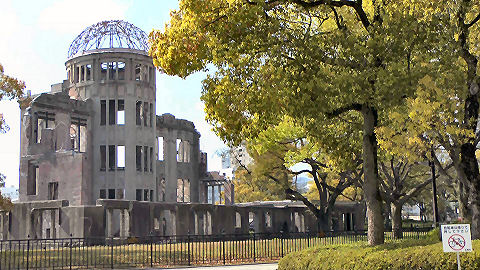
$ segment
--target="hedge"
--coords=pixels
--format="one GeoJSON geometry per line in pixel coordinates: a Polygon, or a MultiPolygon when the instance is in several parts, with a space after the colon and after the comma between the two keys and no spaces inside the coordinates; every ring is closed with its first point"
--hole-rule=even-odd
{"type": "MultiPolygon", "coordinates": [[[[456,253],[444,253],[441,242],[431,236],[424,239],[416,240],[407,240],[391,241],[379,246],[371,247],[364,242],[344,245],[335,245],[306,249],[302,251],[291,253],[281,259],[278,265],[278,270],[311,270],[330,269],[374,270],[393,269],[391,270],[422,269],[457,269],[456,253]]],[[[473,241],[473,252],[460,254],[462,269],[480,269],[480,239],[473,241]]]]}

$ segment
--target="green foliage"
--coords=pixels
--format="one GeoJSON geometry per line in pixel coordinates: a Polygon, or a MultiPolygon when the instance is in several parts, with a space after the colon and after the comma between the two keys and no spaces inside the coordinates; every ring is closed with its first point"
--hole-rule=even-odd
{"type": "MultiPolygon", "coordinates": [[[[278,267],[279,270],[299,270],[342,269],[369,270],[376,269],[380,270],[387,269],[395,270],[414,269],[457,269],[456,258],[455,253],[443,253],[442,244],[432,237],[427,237],[426,239],[416,240],[407,240],[388,242],[385,244],[374,247],[367,246],[367,243],[358,243],[347,245],[341,245],[307,249],[302,251],[289,254],[280,261],[278,267]]],[[[480,269],[480,239],[473,241],[473,252],[461,254],[461,259],[462,269],[480,269]]],[[[438,231],[432,231],[431,236],[438,234],[438,231]]]]}
{"type": "Polygon", "coordinates": [[[264,176],[254,176],[250,174],[244,169],[238,169],[235,173],[234,186],[235,184],[235,201],[240,203],[245,202],[261,201],[284,200],[285,198],[285,188],[264,176]]]}
{"type": "Polygon", "coordinates": [[[441,228],[437,227],[428,232],[426,239],[433,242],[437,241],[441,241],[441,234],[440,229],[441,228]]]}
{"type": "MultiPolygon", "coordinates": [[[[15,78],[8,76],[4,74],[4,67],[0,62],[0,100],[6,99],[11,100],[18,99],[23,96],[23,91],[25,87],[25,83],[15,78]]],[[[12,204],[9,198],[3,197],[0,191],[0,209],[7,210],[11,208],[12,204]]],[[[0,113],[0,133],[6,133],[9,129],[8,125],[5,123],[5,119],[3,118],[3,114],[0,113]]],[[[5,175],[0,173],[0,187],[3,187],[5,184],[5,175]]]]}
{"type": "MultiPolygon", "coordinates": [[[[11,100],[18,99],[23,95],[23,91],[25,87],[25,83],[15,78],[8,76],[4,74],[4,67],[0,62],[0,100],[7,99],[11,100]]],[[[3,119],[3,115],[0,114],[0,133],[4,133],[4,132],[8,131],[8,127],[5,123],[5,120],[3,119]]]]}

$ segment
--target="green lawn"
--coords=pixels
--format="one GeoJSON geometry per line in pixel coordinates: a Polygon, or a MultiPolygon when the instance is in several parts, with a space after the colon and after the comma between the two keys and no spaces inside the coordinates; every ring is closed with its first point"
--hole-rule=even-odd
{"type": "MultiPolygon", "coordinates": [[[[112,264],[116,267],[130,267],[135,266],[140,267],[153,266],[160,267],[164,266],[183,265],[225,264],[259,261],[276,261],[290,252],[302,250],[309,247],[313,247],[352,243],[366,241],[366,236],[357,236],[351,235],[349,236],[301,238],[295,239],[284,239],[276,238],[255,240],[249,239],[237,241],[223,241],[209,242],[193,241],[189,243],[161,242],[142,244],[135,243],[122,245],[108,246],[77,246],[74,242],[73,247],[56,244],[52,242],[39,242],[31,241],[29,248],[25,245],[13,247],[14,251],[4,251],[7,247],[4,242],[0,254],[0,269],[26,269],[28,263],[29,269],[57,268],[81,268],[91,269],[100,268],[110,268],[112,264]]],[[[405,238],[416,238],[424,233],[405,233],[405,238]]],[[[386,239],[390,237],[392,233],[386,233],[386,239]]]]}

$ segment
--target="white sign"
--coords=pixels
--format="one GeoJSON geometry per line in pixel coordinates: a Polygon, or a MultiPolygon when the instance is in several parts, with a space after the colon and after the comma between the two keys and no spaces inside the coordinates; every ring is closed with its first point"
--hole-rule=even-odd
{"type": "Polygon", "coordinates": [[[454,224],[450,225],[441,225],[443,249],[444,252],[472,252],[472,244],[471,237],[470,224],[454,224]]]}

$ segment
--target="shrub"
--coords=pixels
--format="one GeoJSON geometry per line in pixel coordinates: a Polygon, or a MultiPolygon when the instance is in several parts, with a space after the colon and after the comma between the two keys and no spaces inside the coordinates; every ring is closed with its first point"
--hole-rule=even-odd
{"type": "MultiPolygon", "coordinates": [[[[312,270],[329,269],[376,270],[390,269],[394,270],[417,269],[457,269],[456,257],[456,253],[443,253],[442,243],[437,240],[435,232],[433,232],[431,237],[427,237],[419,240],[404,240],[388,242],[385,244],[373,247],[368,246],[365,242],[346,245],[327,246],[307,249],[299,252],[291,253],[286,256],[279,262],[278,270],[312,270]]],[[[461,259],[462,269],[480,269],[480,239],[473,241],[473,252],[461,254],[461,259]]]]}

